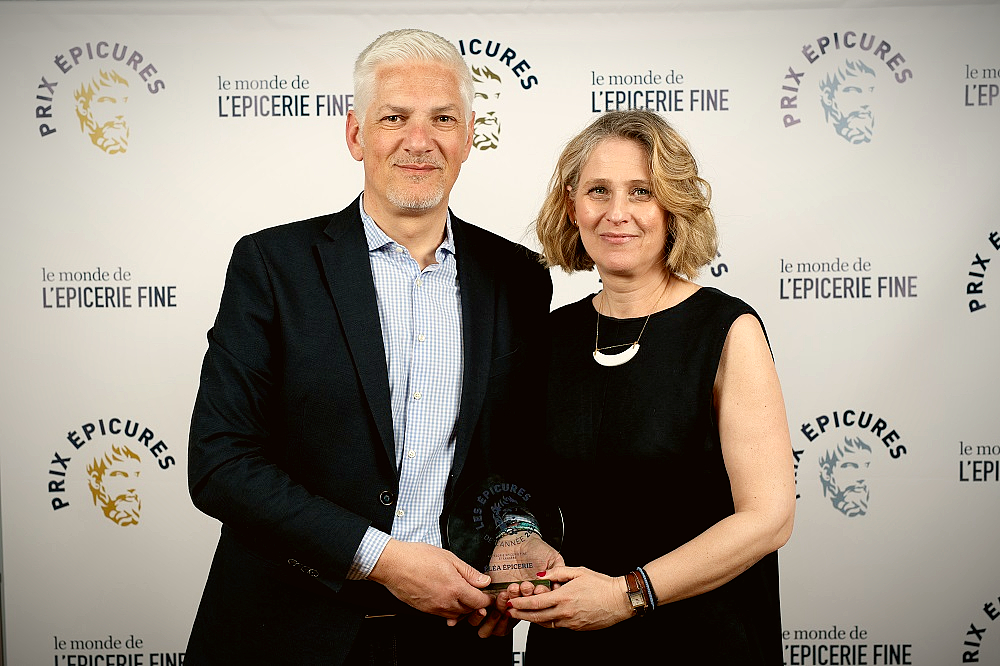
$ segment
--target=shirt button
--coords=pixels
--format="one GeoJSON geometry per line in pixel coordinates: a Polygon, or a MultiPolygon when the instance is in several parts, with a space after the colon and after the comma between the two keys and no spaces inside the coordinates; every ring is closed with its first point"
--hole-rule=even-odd
{"type": "Polygon", "coordinates": [[[403,517],[405,512],[401,509],[400,509],[396,511],[396,516],[399,517],[403,517]]]}
{"type": "Polygon", "coordinates": [[[387,506],[392,504],[393,500],[393,495],[387,490],[383,490],[379,496],[379,500],[382,504],[387,506]]]}
{"type": "Polygon", "coordinates": [[[402,253],[404,250],[405,249],[401,246],[397,245],[394,247],[394,251],[397,253],[402,253]]]}
{"type": "Polygon", "coordinates": [[[413,394],[413,399],[416,400],[420,400],[422,396],[422,394],[418,391],[413,394]]]}
{"type": "Polygon", "coordinates": [[[407,453],[407,457],[411,459],[414,458],[415,458],[415,452],[411,450],[407,453]]]}
{"type": "Polygon", "coordinates": [[[422,280],[419,278],[417,278],[416,280],[415,278],[414,284],[417,288],[418,287],[422,286],[422,280]]]}
{"type": "Polygon", "coordinates": [[[417,337],[418,341],[420,342],[424,342],[426,338],[427,337],[423,334],[419,334],[417,337]]]}

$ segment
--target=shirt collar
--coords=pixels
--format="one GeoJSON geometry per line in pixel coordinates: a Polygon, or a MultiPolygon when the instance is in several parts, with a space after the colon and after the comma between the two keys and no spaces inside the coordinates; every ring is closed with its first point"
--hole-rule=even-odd
{"type": "MultiPolygon", "coordinates": [[[[366,212],[363,205],[363,193],[359,205],[369,252],[375,251],[390,246],[399,245],[385,233],[366,212]]],[[[445,237],[435,253],[438,261],[442,260],[442,252],[455,255],[455,248],[452,230],[452,222],[449,209],[446,215],[445,237]]]]}

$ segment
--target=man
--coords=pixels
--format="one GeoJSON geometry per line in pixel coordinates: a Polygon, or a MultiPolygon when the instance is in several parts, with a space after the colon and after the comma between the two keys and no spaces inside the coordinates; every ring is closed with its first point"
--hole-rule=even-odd
{"type": "Polygon", "coordinates": [[[137,525],[140,517],[141,505],[137,490],[141,471],[141,458],[126,445],[113,445],[104,456],[95,459],[87,468],[90,488],[95,506],[100,507],[105,517],[120,526],[137,525]]]}
{"type": "Polygon", "coordinates": [[[875,86],[875,72],[862,61],[848,59],[834,71],[829,73],[820,83],[821,99],[826,121],[832,124],[837,134],[852,144],[867,143],[871,141],[875,122],[872,108],[875,86]]]}
{"type": "Polygon", "coordinates": [[[462,618],[488,606],[493,600],[482,591],[490,579],[443,547],[442,528],[449,503],[501,461],[509,446],[532,431],[527,419],[539,409],[529,392],[535,370],[533,343],[548,313],[552,280],[530,251],[458,219],[448,210],[448,197],[472,144],[472,80],[455,46],[428,32],[405,30],[384,34],[363,51],[355,64],[355,108],[347,116],[346,139],[352,157],[364,163],[363,195],[339,213],[258,232],[237,242],[204,363],[191,426],[189,477],[194,504],[224,524],[186,655],[187,666],[203,664],[511,663],[509,639],[481,639],[462,618]]]}
{"type": "Polygon", "coordinates": [[[849,517],[863,516],[868,512],[869,495],[868,476],[872,453],[870,446],[858,438],[845,437],[844,443],[829,450],[820,460],[820,478],[823,486],[824,496],[829,496],[834,508],[849,517]]]}

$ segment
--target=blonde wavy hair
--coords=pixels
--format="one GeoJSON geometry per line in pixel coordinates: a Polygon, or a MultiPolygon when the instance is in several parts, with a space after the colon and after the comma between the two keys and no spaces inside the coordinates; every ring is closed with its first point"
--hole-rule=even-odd
{"type": "Polygon", "coordinates": [[[626,139],[640,144],[648,156],[654,198],[666,214],[667,228],[665,253],[667,269],[694,279],[701,269],[716,257],[718,241],[714,217],[710,208],[711,188],[708,182],[699,177],[697,164],[685,140],[658,114],[644,110],[604,112],[566,145],[558,160],[542,206],[535,222],[535,230],[542,248],[542,261],[547,267],[558,266],[568,273],[591,270],[595,264],[584,248],[578,229],[569,219],[569,201],[574,196],[582,169],[599,143],[610,138],[626,139]]]}

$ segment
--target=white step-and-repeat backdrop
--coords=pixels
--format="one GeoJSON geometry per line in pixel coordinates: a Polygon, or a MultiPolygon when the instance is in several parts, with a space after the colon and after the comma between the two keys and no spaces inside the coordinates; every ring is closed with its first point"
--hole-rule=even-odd
{"type": "MultiPolygon", "coordinates": [[[[722,239],[720,254],[700,280],[746,299],[764,316],[784,386],[797,466],[798,509],[795,534],[781,552],[785,664],[1000,664],[1000,435],[997,428],[1000,339],[1000,4],[817,7],[810,3],[722,3],[700,11],[695,3],[493,3],[480,3],[138,2],[0,2],[0,146],[4,168],[0,181],[3,419],[0,465],[4,650],[11,666],[179,665],[220,526],[192,508],[185,482],[187,427],[201,361],[232,245],[246,232],[339,209],[360,192],[363,172],[344,147],[344,114],[352,105],[351,67],[357,52],[382,31],[413,25],[439,32],[457,44],[480,79],[477,113],[484,121],[451,202],[458,215],[532,245],[528,231],[560,147],[599,112],[635,106],[661,111],[688,138],[713,189],[722,239]]],[[[597,289],[596,274],[557,275],[554,307],[597,289]]],[[[512,661],[524,662],[521,637],[512,661]]]]}

